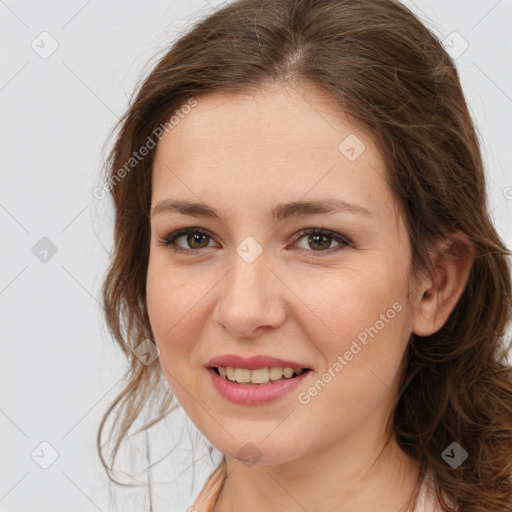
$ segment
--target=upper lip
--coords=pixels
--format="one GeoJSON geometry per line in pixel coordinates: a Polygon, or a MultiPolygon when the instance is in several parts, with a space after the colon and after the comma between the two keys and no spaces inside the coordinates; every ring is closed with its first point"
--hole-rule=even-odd
{"type": "Polygon", "coordinates": [[[258,355],[247,357],[231,354],[224,354],[210,359],[206,364],[207,367],[229,367],[242,368],[254,370],[255,369],[277,367],[297,369],[304,369],[308,368],[307,365],[291,361],[264,355],[258,355]]]}

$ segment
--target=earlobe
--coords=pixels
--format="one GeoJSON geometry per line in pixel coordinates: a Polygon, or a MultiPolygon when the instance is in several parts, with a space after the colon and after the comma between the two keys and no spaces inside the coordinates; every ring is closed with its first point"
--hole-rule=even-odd
{"type": "Polygon", "coordinates": [[[422,337],[431,335],[440,330],[447,320],[462,295],[468,280],[474,257],[474,250],[473,245],[465,233],[458,231],[438,245],[433,252],[432,260],[433,264],[432,273],[420,284],[418,292],[420,296],[413,322],[413,332],[417,335],[422,337]]]}

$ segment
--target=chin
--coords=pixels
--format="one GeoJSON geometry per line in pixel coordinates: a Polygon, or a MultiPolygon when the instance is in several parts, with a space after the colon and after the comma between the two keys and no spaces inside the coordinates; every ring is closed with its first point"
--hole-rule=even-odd
{"type": "Polygon", "coordinates": [[[251,440],[246,439],[237,443],[231,442],[220,446],[215,445],[217,449],[223,453],[228,457],[235,459],[243,463],[249,467],[255,465],[272,465],[285,464],[293,461],[301,455],[296,451],[296,447],[284,445],[282,440],[277,439],[272,442],[264,437],[260,440],[255,439],[251,440]]]}

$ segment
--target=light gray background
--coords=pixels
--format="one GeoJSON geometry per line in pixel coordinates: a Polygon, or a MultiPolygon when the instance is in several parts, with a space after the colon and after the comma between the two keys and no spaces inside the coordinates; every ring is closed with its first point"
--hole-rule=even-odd
{"type": "MultiPolygon", "coordinates": [[[[167,48],[192,23],[224,3],[204,0],[150,2],[82,0],[41,2],[8,0],[0,2],[1,65],[0,76],[0,125],[2,146],[0,200],[1,239],[0,296],[2,342],[0,414],[1,440],[0,507],[1,511],[113,511],[149,510],[142,489],[110,489],[95,449],[96,430],[101,416],[119,389],[125,361],[105,329],[98,301],[112,236],[112,215],[108,199],[96,200],[91,193],[100,182],[100,169],[110,144],[104,145],[111,128],[124,111],[135,86],[167,48]],[[32,250],[42,237],[50,238],[58,253],[41,262],[32,250]],[[43,53],[51,50],[52,39],[59,43],[56,51],[45,59],[30,46],[43,53]],[[37,464],[51,461],[52,448],[59,456],[47,470],[37,464]],[[51,36],[39,35],[46,30],[51,36]]],[[[510,121],[512,117],[512,73],[510,68],[512,0],[410,0],[406,2],[441,39],[462,37],[470,46],[456,61],[470,107],[479,131],[487,166],[491,208],[497,227],[509,248],[512,244],[512,158],[510,121]]],[[[168,452],[184,432],[184,441],[170,460],[154,468],[153,478],[171,483],[157,487],[154,510],[186,510],[215,464],[205,458],[204,441],[195,452],[197,481],[192,481],[193,471],[186,469],[192,459],[192,446],[187,440],[198,433],[182,413],[174,423],[161,426],[159,452],[168,452]]],[[[143,469],[143,453],[134,464],[143,469]]]]}

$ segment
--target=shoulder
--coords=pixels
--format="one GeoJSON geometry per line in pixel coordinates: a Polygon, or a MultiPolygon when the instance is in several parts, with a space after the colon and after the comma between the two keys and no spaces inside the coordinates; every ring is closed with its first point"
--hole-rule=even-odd
{"type": "Polygon", "coordinates": [[[217,467],[210,476],[191,507],[186,512],[211,512],[226,478],[226,470],[225,459],[223,458],[217,467]]]}
{"type": "Polygon", "coordinates": [[[428,475],[423,478],[423,479],[418,495],[416,505],[414,512],[438,512],[440,509],[438,505],[437,501],[433,487],[432,482],[428,475]]]}
{"type": "Polygon", "coordinates": [[[427,472],[421,484],[417,499],[416,506],[413,512],[443,512],[443,510],[437,499],[433,476],[431,472],[427,472]]]}

